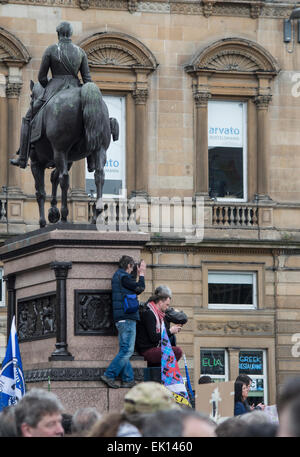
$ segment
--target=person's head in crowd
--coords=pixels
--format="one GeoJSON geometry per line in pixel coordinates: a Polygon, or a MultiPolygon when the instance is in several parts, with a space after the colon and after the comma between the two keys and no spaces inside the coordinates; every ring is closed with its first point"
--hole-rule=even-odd
{"type": "Polygon", "coordinates": [[[134,259],[130,256],[125,255],[121,257],[119,261],[119,268],[124,270],[129,273],[131,273],[133,270],[135,263],[134,259]]]}
{"type": "Polygon", "coordinates": [[[251,412],[247,412],[247,413],[240,416],[240,420],[248,424],[253,424],[257,425],[260,424],[262,425],[271,423],[269,416],[267,416],[263,411],[257,410],[255,410],[251,412]]]}
{"type": "Polygon", "coordinates": [[[252,380],[248,375],[244,374],[241,374],[237,376],[236,381],[239,381],[245,383],[248,389],[250,389],[252,381],[252,380]]]}
{"type": "Polygon", "coordinates": [[[212,383],[213,381],[211,377],[207,375],[203,375],[199,377],[198,384],[205,384],[212,383]]]}
{"type": "Polygon", "coordinates": [[[168,294],[164,293],[159,293],[161,294],[151,296],[148,301],[154,303],[157,309],[163,313],[165,313],[167,310],[170,304],[171,297],[168,294]]]}
{"type": "Polygon", "coordinates": [[[235,403],[239,402],[243,402],[242,403],[247,399],[248,393],[248,389],[246,383],[239,381],[235,381],[234,386],[234,399],[235,403]]]}
{"type": "Polygon", "coordinates": [[[263,425],[259,423],[246,423],[237,436],[241,437],[256,438],[264,437],[266,438],[268,437],[273,438],[277,436],[278,427],[276,424],[269,422],[265,422],[263,425]]]}
{"type": "Polygon", "coordinates": [[[218,424],[216,428],[216,435],[219,437],[238,437],[242,433],[244,429],[247,425],[246,423],[241,421],[239,418],[243,416],[237,416],[235,417],[231,417],[225,420],[218,424]]]}
{"type": "Polygon", "coordinates": [[[138,419],[137,417],[132,418],[127,416],[125,413],[112,412],[106,414],[92,426],[90,431],[83,436],[90,437],[140,437],[142,436],[139,430],[140,424],[142,420],[142,417],[138,419]]]}
{"type": "Polygon", "coordinates": [[[17,432],[15,420],[15,410],[14,406],[11,406],[4,408],[0,414],[0,438],[3,437],[18,437],[17,432]]]}
{"type": "Polygon", "coordinates": [[[54,393],[41,389],[34,388],[24,395],[15,407],[15,416],[17,432],[17,436],[28,437],[58,437],[64,435],[64,430],[62,424],[62,419],[63,407],[59,399],[54,393]]]}
{"type": "Polygon", "coordinates": [[[300,396],[300,376],[294,376],[288,379],[287,379],[280,390],[277,405],[277,407],[279,415],[280,415],[290,402],[292,401],[299,396],[300,396]]]}
{"type": "Polygon", "coordinates": [[[71,428],[72,434],[80,435],[84,435],[90,430],[91,430],[94,424],[101,419],[101,415],[95,407],[84,407],[77,410],[73,416],[72,421],[71,428]]]}
{"type": "Polygon", "coordinates": [[[171,392],[166,387],[159,383],[150,381],[148,382],[142,382],[131,388],[124,398],[124,404],[123,409],[126,414],[153,413],[153,412],[165,409],[180,409],[180,406],[176,402],[171,392]]]}
{"type": "Polygon", "coordinates": [[[155,295],[159,295],[163,294],[169,296],[171,300],[172,296],[172,292],[170,288],[168,286],[164,285],[160,285],[155,289],[154,294],[155,295]]]}
{"type": "Polygon", "coordinates": [[[173,410],[162,410],[152,414],[150,414],[145,418],[142,430],[143,437],[215,437],[215,430],[216,424],[208,418],[209,417],[199,412],[190,409],[180,408],[175,415],[173,410]]]}
{"type": "Polygon", "coordinates": [[[286,404],[281,410],[279,417],[279,427],[277,436],[282,437],[300,437],[300,395],[299,395],[288,402],[286,404]]]}

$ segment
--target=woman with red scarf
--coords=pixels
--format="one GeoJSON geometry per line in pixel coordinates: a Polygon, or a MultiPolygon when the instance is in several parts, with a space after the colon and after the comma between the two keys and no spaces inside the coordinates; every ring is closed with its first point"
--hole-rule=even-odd
{"type": "MultiPolygon", "coordinates": [[[[170,304],[170,296],[166,294],[158,294],[150,298],[145,311],[141,312],[140,319],[137,324],[136,344],[136,348],[140,355],[148,362],[148,366],[159,366],[161,363],[161,327],[163,321],[164,323],[169,337],[173,334],[179,333],[181,329],[181,325],[174,325],[170,327],[170,323],[165,318],[165,314],[170,304]]],[[[181,358],[182,354],[181,348],[176,346],[172,346],[177,361],[181,358]]]]}

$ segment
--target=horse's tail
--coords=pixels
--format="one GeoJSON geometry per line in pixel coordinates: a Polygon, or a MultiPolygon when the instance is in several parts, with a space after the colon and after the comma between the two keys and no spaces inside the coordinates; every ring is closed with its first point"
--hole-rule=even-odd
{"type": "Polygon", "coordinates": [[[88,82],[82,86],[81,91],[81,97],[83,116],[83,121],[85,129],[85,133],[87,149],[89,153],[93,153],[98,149],[101,144],[102,136],[102,130],[99,124],[99,113],[101,113],[103,109],[102,102],[102,96],[100,91],[96,84],[92,82],[88,82]]]}
{"type": "Polygon", "coordinates": [[[111,132],[113,140],[113,141],[117,141],[119,138],[119,125],[117,119],[113,118],[110,118],[110,124],[111,132]]]}

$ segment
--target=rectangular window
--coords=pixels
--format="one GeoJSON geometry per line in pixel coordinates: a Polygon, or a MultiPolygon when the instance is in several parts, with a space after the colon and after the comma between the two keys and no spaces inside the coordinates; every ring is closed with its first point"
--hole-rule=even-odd
{"type": "MultiPolygon", "coordinates": [[[[125,101],[125,97],[119,96],[104,95],[103,97],[109,111],[109,116],[116,118],[119,124],[119,140],[115,142],[111,139],[111,142],[107,152],[107,159],[105,167],[105,181],[103,189],[103,196],[109,198],[117,197],[120,196],[125,197],[126,182],[126,143],[125,134],[126,130],[125,101]]],[[[88,172],[86,163],[86,192],[91,195],[95,195],[96,189],[94,179],[94,172],[88,172]]]]}
{"type": "Polygon", "coordinates": [[[228,352],[224,349],[210,349],[206,348],[200,350],[200,367],[201,375],[207,375],[211,377],[214,382],[223,382],[228,381],[228,352]]]}
{"type": "Polygon", "coordinates": [[[252,382],[248,398],[248,402],[250,405],[254,403],[255,405],[259,403],[263,403],[267,404],[268,398],[267,391],[266,350],[243,349],[239,353],[239,374],[245,374],[249,376],[252,380],[252,382]]]}
{"type": "Polygon", "coordinates": [[[3,269],[4,268],[0,267],[0,306],[5,306],[5,283],[3,279],[3,269]]]}
{"type": "Polygon", "coordinates": [[[243,102],[223,101],[211,100],[208,104],[208,145],[209,167],[209,193],[211,197],[220,200],[225,199],[231,201],[247,201],[247,103],[243,102]]]}
{"type": "Polygon", "coordinates": [[[208,272],[208,308],[215,309],[255,309],[257,306],[257,299],[256,272],[233,271],[231,272],[217,271],[212,272],[208,272]]]}

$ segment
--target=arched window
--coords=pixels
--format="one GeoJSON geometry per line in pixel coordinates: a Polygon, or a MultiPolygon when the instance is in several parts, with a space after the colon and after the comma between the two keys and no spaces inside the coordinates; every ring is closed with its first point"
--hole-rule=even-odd
{"type": "Polygon", "coordinates": [[[157,68],[158,64],[154,56],[146,46],[136,39],[126,34],[115,32],[105,32],[96,34],[78,43],[87,54],[93,82],[97,83],[103,93],[109,108],[110,116],[119,118],[120,130],[120,141],[110,147],[107,161],[104,194],[117,195],[124,186],[129,194],[147,194],[148,190],[147,118],[147,103],[149,88],[149,75],[157,68]]]}
{"type": "Polygon", "coordinates": [[[195,194],[213,198],[241,201],[249,201],[255,197],[262,200],[269,200],[268,117],[268,107],[272,97],[272,81],[279,71],[278,65],[269,52],[255,42],[240,38],[224,38],[201,48],[184,70],[192,77],[192,87],[196,112],[196,127],[195,194]]]}

